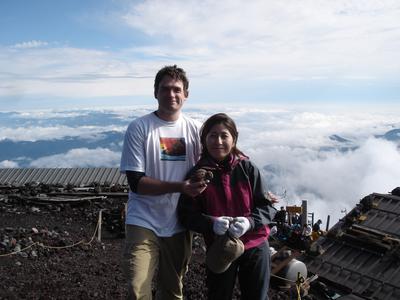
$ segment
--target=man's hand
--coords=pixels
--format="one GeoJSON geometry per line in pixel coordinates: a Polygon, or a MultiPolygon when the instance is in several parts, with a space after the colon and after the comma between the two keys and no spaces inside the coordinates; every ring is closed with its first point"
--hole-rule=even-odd
{"type": "Polygon", "coordinates": [[[187,180],[182,183],[182,189],[181,193],[185,194],[191,197],[195,197],[202,193],[207,187],[207,183],[206,181],[192,182],[189,180],[187,180]]]}
{"type": "Polygon", "coordinates": [[[230,226],[229,228],[229,232],[231,235],[232,236],[238,238],[245,234],[250,228],[251,226],[249,221],[248,218],[244,217],[236,217],[233,222],[230,226]]]}
{"type": "Polygon", "coordinates": [[[207,185],[213,177],[213,173],[211,171],[204,169],[200,168],[193,173],[189,180],[184,181],[183,183],[182,190],[181,192],[189,196],[194,197],[200,194],[206,189],[207,185]]]}
{"type": "Polygon", "coordinates": [[[230,223],[233,219],[232,217],[224,216],[220,216],[222,217],[218,217],[214,218],[213,229],[214,233],[218,235],[223,235],[228,230],[230,223]]]}

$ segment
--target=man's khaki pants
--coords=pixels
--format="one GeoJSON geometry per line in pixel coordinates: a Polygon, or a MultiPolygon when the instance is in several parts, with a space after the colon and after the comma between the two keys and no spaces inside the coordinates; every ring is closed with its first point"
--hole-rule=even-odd
{"type": "Polygon", "coordinates": [[[128,280],[128,299],[143,299],[148,300],[152,299],[152,280],[155,272],[158,266],[157,290],[156,299],[168,300],[183,299],[182,290],[182,279],[187,270],[191,254],[191,250],[192,234],[188,231],[181,232],[171,237],[159,237],[155,235],[153,231],[142,227],[131,225],[126,225],[126,238],[122,264],[123,270],[128,280]]]}

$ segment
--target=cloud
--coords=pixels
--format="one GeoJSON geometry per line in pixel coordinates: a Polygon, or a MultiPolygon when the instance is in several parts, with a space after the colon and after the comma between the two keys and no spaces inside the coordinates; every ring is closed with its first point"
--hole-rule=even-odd
{"type": "MultiPolygon", "coordinates": [[[[300,204],[303,199],[308,200],[310,211],[317,213],[316,218],[326,219],[327,214],[331,215],[331,220],[335,223],[342,215],[340,211],[345,208],[349,212],[362,197],[374,192],[387,193],[399,185],[400,169],[393,167],[400,163],[400,153],[394,143],[370,138],[357,149],[346,153],[332,152],[325,153],[321,156],[315,158],[307,151],[300,151],[288,149],[279,153],[272,153],[272,157],[277,157],[275,162],[280,172],[266,177],[270,179],[270,184],[280,192],[286,189],[287,195],[287,201],[291,204],[300,204]]],[[[270,154],[267,150],[265,155],[270,154]]]]}
{"type": "Polygon", "coordinates": [[[135,66],[136,59],[129,60],[119,57],[121,54],[104,51],[66,47],[51,47],[39,49],[19,49],[0,47],[0,64],[1,68],[0,77],[2,84],[0,88],[0,97],[13,96],[25,97],[32,96],[52,95],[56,97],[71,97],[78,98],[137,95],[151,94],[154,71],[145,70],[146,63],[142,63],[140,67],[135,66]]]}
{"type": "Polygon", "coordinates": [[[276,147],[305,148],[318,151],[322,146],[335,147],[338,145],[328,137],[335,134],[348,139],[356,143],[366,139],[371,136],[393,129],[396,125],[400,127],[400,119],[396,114],[371,112],[337,111],[324,112],[315,110],[307,111],[307,107],[302,110],[290,110],[289,108],[277,110],[250,108],[242,108],[240,109],[236,108],[232,110],[223,109],[237,122],[239,130],[239,145],[245,145],[249,152],[256,151],[262,147],[276,147]]]}
{"type": "Polygon", "coordinates": [[[93,140],[97,139],[102,132],[109,131],[115,131],[122,132],[126,130],[126,127],[116,126],[106,126],[102,127],[98,126],[82,126],[78,127],[60,126],[53,126],[49,127],[43,126],[42,127],[36,126],[29,126],[27,127],[7,128],[3,127],[2,129],[0,126],[0,141],[7,139],[14,141],[34,141],[43,140],[60,139],[66,137],[78,137],[84,139],[89,139],[93,140]]]}
{"type": "Polygon", "coordinates": [[[48,45],[48,44],[49,43],[37,40],[33,40],[29,41],[15,44],[12,48],[21,49],[35,48],[44,47],[48,45]]]}
{"type": "Polygon", "coordinates": [[[2,160],[4,161],[0,161],[0,168],[17,168],[19,167],[18,163],[13,161],[7,160],[2,160]]]}
{"type": "Polygon", "coordinates": [[[120,160],[120,153],[114,152],[108,149],[100,148],[93,149],[81,148],[73,149],[67,152],[68,153],[54,155],[40,158],[31,162],[30,166],[40,168],[62,168],[85,167],[118,167],[120,160]]]}
{"type": "Polygon", "coordinates": [[[399,44],[393,41],[400,37],[400,5],[394,1],[365,1],[361,7],[358,1],[287,1],[209,1],[169,1],[155,0],[133,4],[129,12],[121,16],[126,23],[136,29],[140,30],[160,42],[148,49],[148,54],[159,53],[166,57],[184,57],[197,72],[223,76],[242,76],[244,71],[252,77],[261,77],[266,79],[293,78],[301,79],[316,78],[377,78],[377,73],[399,74],[390,63],[395,57],[399,58],[398,49],[399,44]]]}
{"type": "MultiPolygon", "coordinates": [[[[114,26],[121,26],[122,21],[129,29],[125,44],[117,48],[113,46],[96,49],[82,48],[57,41],[44,42],[39,40],[26,41],[7,47],[0,47],[0,98],[15,97],[22,100],[28,97],[68,97],[80,99],[95,97],[152,96],[153,75],[163,65],[173,63],[183,65],[197,82],[197,90],[207,89],[214,90],[223,84],[231,85],[233,78],[246,86],[256,85],[264,97],[269,94],[265,91],[265,84],[286,86],[295,83],[321,83],[321,97],[326,96],[326,85],[336,87],[334,91],[355,88],[354,82],[361,91],[373,87],[382,89],[384,83],[392,83],[390,91],[394,90],[400,74],[400,3],[392,0],[380,1],[368,0],[361,3],[357,0],[323,1],[263,1],[225,0],[217,1],[173,0],[169,1],[154,0],[150,1],[127,1],[130,5],[122,9],[123,4],[115,5],[115,11],[105,14],[115,20],[114,26]]],[[[93,21],[101,13],[95,11],[86,15],[93,21]]],[[[116,32],[126,28],[118,27],[109,30],[116,32]]],[[[99,25],[98,31],[106,30],[99,25]]],[[[222,96],[221,101],[229,101],[222,96]]],[[[314,94],[319,92],[313,88],[314,94]]]]}

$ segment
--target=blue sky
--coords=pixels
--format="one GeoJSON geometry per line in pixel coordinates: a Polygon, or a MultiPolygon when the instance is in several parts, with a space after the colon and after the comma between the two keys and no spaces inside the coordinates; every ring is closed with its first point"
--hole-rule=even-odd
{"type": "Polygon", "coordinates": [[[1,0],[0,5],[0,110],[20,110],[36,108],[57,108],[153,104],[152,87],[155,73],[162,66],[175,63],[185,68],[190,78],[190,104],[227,103],[232,104],[347,105],[376,105],[393,106],[400,101],[400,5],[398,1],[352,0],[320,1],[316,0],[250,1],[228,0],[215,1],[175,0],[132,1],[92,0],[87,1],[1,0]]]}

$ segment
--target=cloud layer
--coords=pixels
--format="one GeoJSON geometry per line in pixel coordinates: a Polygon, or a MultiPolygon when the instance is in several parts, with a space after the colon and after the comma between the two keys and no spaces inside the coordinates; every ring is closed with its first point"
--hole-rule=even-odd
{"type": "MultiPolygon", "coordinates": [[[[396,166],[400,165],[400,138],[391,141],[375,137],[400,127],[399,113],[357,112],[304,110],[296,110],[288,108],[230,107],[215,106],[213,107],[189,107],[185,109],[187,114],[202,122],[213,113],[226,112],[236,121],[239,131],[238,146],[257,164],[266,180],[267,187],[279,195],[287,194],[281,204],[300,205],[303,199],[309,200],[310,210],[319,214],[315,217],[325,219],[329,213],[334,224],[342,215],[340,211],[344,209],[348,211],[364,196],[372,192],[385,193],[399,185],[400,171],[396,166]]],[[[3,168],[24,166],[35,167],[118,167],[122,140],[122,134],[129,122],[136,117],[152,111],[150,107],[131,107],[123,110],[77,111],[63,111],[31,112],[4,114],[1,121],[3,136],[13,137],[15,147],[22,149],[27,148],[29,141],[34,140],[35,157],[30,153],[21,152],[15,159],[4,157],[0,164],[3,168]],[[54,152],[40,156],[40,147],[51,144],[54,151],[56,144],[60,152],[54,152]],[[6,128],[6,123],[11,124],[16,123],[20,125],[16,128],[6,128]],[[118,126],[108,125],[113,122],[120,122],[118,126]],[[108,131],[117,127],[120,131],[108,131]],[[58,147],[62,142],[66,147],[58,147]],[[82,146],[86,142],[90,147],[82,146]]],[[[0,151],[5,142],[0,143],[0,151]]]]}
{"type": "MultiPolygon", "coordinates": [[[[361,144],[358,149],[344,153],[334,151],[321,154],[317,158],[315,153],[307,149],[302,150],[296,149],[273,149],[267,165],[271,164],[276,167],[277,172],[273,174],[267,168],[266,177],[270,179],[269,184],[280,194],[284,189],[287,193],[286,201],[290,204],[300,204],[302,199],[307,199],[311,210],[320,214],[319,218],[326,217],[329,213],[335,222],[341,217],[340,211],[345,208],[348,212],[364,196],[374,192],[385,193],[389,192],[399,184],[400,169],[393,167],[400,163],[400,153],[395,144],[391,142],[371,138],[361,144]]],[[[264,155],[269,156],[268,149],[264,155]]]]}
{"type": "Polygon", "coordinates": [[[111,151],[108,149],[96,148],[98,149],[77,148],[66,152],[68,153],[49,156],[40,158],[31,162],[30,166],[40,168],[62,168],[85,167],[118,167],[120,160],[120,153],[111,151]]]}

